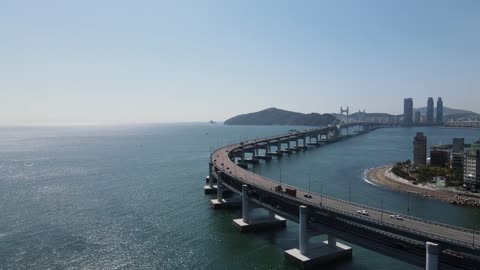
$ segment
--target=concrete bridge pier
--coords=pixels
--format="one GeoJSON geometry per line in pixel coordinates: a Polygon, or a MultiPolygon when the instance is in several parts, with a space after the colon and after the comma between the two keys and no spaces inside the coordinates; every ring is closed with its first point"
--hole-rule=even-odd
{"type": "Polygon", "coordinates": [[[324,143],[328,143],[328,133],[324,134],[320,134],[320,141],[324,143]]]}
{"type": "Polygon", "coordinates": [[[206,181],[207,185],[204,186],[204,194],[213,194],[215,193],[217,188],[214,184],[215,179],[212,173],[213,167],[213,165],[210,161],[209,166],[209,174],[210,175],[206,176],[206,181]]]}
{"type": "Polygon", "coordinates": [[[222,176],[219,175],[218,179],[217,180],[217,199],[212,199],[211,202],[211,207],[214,209],[227,209],[238,208],[242,205],[239,199],[234,197],[230,198],[223,198],[224,186],[222,182],[222,176]]]}
{"type": "Polygon", "coordinates": [[[249,221],[249,216],[248,197],[248,186],[246,185],[242,185],[242,219],[244,223],[248,223],[249,221]]]}
{"type": "Polygon", "coordinates": [[[256,145],[257,152],[255,158],[258,160],[264,160],[268,161],[272,159],[272,158],[269,152],[270,150],[269,151],[270,146],[267,144],[263,145],[256,145]],[[262,154],[260,150],[263,150],[263,156],[262,154]]]}
{"type": "Polygon", "coordinates": [[[297,137],[296,141],[297,141],[296,145],[298,150],[304,150],[308,149],[308,145],[307,141],[306,136],[304,137],[297,137]],[[302,146],[299,146],[299,141],[302,140],[302,146]]]}
{"type": "Polygon", "coordinates": [[[233,219],[233,225],[236,229],[242,233],[269,230],[281,228],[286,228],[286,219],[276,215],[272,212],[269,212],[269,216],[264,218],[251,218],[249,212],[250,208],[249,204],[248,191],[248,185],[242,185],[242,219],[233,219]]]}
{"type": "Polygon", "coordinates": [[[437,270],[438,268],[438,257],[440,250],[439,245],[431,242],[426,242],[426,270],[437,270]]]}
{"type": "Polygon", "coordinates": [[[206,195],[215,194],[215,193],[217,190],[217,185],[214,185],[214,177],[211,175],[210,175],[206,177],[207,186],[206,184],[204,187],[204,194],[206,195]]]}
{"type": "Polygon", "coordinates": [[[307,207],[305,206],[300,206],[299,213],[299,248],[300,254],[306,254],[307,250],[308,241],[306,233],[307,218],[306,220],[307,215],[306,210],[307,212],[307,207]]]}
{"type": "Polygon", "coordinates": [[[307,215],[308,207],[301,205],[299,211],[299,248],[285,251],[285,255],[289,261],[297,265],[302,269],[314,269],[321,265],[342,259],[351,258],[352,254],[352,248],[337,242],[336,237],[332,235],[328,235],[328,240],[323,242],[325,245],[320,247],[312,248],[308,248],[307,225],[307,215]]]}
{"type": "Polygon", "coordinates": [[[309,143],[310,141],[309,145],[318,145],[319,141],[318,140],[318,136],[316,135],[310,135],[309,138],[309,143]],[[312,140],[313,138],[315,142],[313,143],[312,144],[312,140]]]}
{"type": "Polygon", "coordinates": [[[299,150],[297,148],[297,141],[295,139],[289,138],[288,141],[288,148],[291,152],[299,150]],[[294,146],[292,148],[292,142],[294,146]]]}
{"type": "Polygon", "coordinates": [[[217,187],[217,200],[220,201],[223,199],[223,186],[222,181],[219,181],[217,187]]]}

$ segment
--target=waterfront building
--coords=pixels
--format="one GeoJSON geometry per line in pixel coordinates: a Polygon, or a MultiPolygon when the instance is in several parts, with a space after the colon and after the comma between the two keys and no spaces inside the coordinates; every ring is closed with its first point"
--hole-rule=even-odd
{"type": "Polygon", "coordinates": [[[464,176],[464,186],[471,190],[476,191],[479,187],[480,189],[480,150],[468,150],[465,155],[464,176]]]}
{"type": "Polygon", "coordinates": [[[452,147],[452,153],[462,153],[463,155],[464,149],[464,138],[453,138],[452,147]]]}
{"type": "Polygon", "coordinates": [[[449,151],[439,150],[435,149],[430,152],[430,165],[432,166],[445,167],[449,165],[450,163],[450,156],[449,151]]]}
{"type": "Polygon", "coordinates": [[[472,128],[480,128],[480,120],[474,119],[476,120],[452,120],[448,121],[445,125],[448,127],[453,127],[472,128]]]}
{"type": "Polygon", "coordinates": [[[426,124],[429,125],[433,125],[434,123],[434,101],[432,97],[430,97],[428,98],[427,111],[427,120],[426,124]]]}
{"type": "Polygon", "coordinates": [[[443,125],[443,102],[441,97],[439,97],[437,101],[437,107],[436,124],[439,125],[443,125]]]}
{"type": "Polygon", "coordinates": [[[408,98],[404,99],[404,124],[407,125],[412,125],[413,123],[413,99],[411,98],[408,98]]]}
{"type": "Polygon", "coordinates": [[[464,142],[464,138],[453,138],[452,147],[452,160],[451,164],[453,169],[463,169],[464,161],[464,147],[465,149],[464,142]]]}
{"type": "Polygon", "coordinates": [[[463,169],[464,163],[464,154],[462,153],[453,153],[452,156],[452,162],[451,160],[452,169],[463,169]]]}
{"type": "Polygon", "coordinates": [[[426,165],[427,153],[427,137],[421,132],[417,132],[413,142],[414,150],[414,157],[413,159],[414,165],[426,165]]]}
{"type": "Polygon", "coordinates": [[[421,123],[421,113],[420,111],[416,111],[415,114],[415,124],[420,125],[421,123]]]}

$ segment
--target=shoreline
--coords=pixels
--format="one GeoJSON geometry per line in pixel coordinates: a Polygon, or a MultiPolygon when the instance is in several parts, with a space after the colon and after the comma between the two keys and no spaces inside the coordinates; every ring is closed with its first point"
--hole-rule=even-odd
{"type": "Polygon", "coordinates": [[[469,196],[444,189],[435,189],[431,187],[422,185],[423,184],[415,185],[411,184],[408,180],[403,179],[390,172],[393,165],[387,165],[370,169],[366,173],[366,178],[373,183],[400,192],[405,192],[424,197],[435,199],[454,204],[466,206],[480,207],[480,196],[469,196]]]}

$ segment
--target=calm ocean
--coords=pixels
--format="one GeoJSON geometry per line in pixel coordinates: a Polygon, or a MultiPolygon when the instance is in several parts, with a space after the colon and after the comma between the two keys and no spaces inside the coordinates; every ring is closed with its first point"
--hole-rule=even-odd
{"type": "MultiPolygon", "coordinates": [[[[0,269],[297,269],[286,261],[282,251],[297,246],[297,224],[288,222],[286,230],[263,234],[241,235],[231,225],[232,219],[241,216],[240,211],[212,211],[203,190],[211,149],[233,142],[287,132],[294,127],[266,126],[262,127],[197,124],[163,124],[110,127],[86,127],[0,128],[0,269]]],[[[410,203],[410,214],[460,226],[480,230],[480,209],[464,208],[421,197],[410,196],[378,187],[364,180],[364,171],[369,168],[411,158],[413,137],[416,131],[425,131],[430,144],[449,143],[453,137],[464,137],[468,143],[480,137],[480,129],[399,128],[378,130],[355,138],[294,155],[256,167],[258,173],[307,189],[310,176],[310,187],[313,191],[378,207],[383,196],[383,208],[405,214],[410,203]]],[[[417,269],[409,265],[353,245],[353,260],[331,266],[330,269],[417,269]]]]}

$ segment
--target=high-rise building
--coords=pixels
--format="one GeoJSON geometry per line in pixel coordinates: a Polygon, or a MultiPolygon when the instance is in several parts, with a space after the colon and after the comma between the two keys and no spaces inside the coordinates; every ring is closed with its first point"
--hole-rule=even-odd
{"type": "Polygon", "coordinates": [[[479,188],[480,188],[480,150],[468,150],[465,155],[464,176],[464,185],[469,189],[475,191],[479,188]]]}
{"type": "Polygon", "coordinates": [[[413,99],[411,98],[408,98],[404,99],[404,124],[407,125],[412,125],[413,123],[413,99]]]}
{"type": "Polygon", "coordinates": [[[415,124],[419,125],[420,123],[421,125],[421,113],[420,111],[416,111],[415,114],[415,124]]]}
{"type": "Polygon", "coordinates": [[[448,151],[447,151],[435,149],[431,151],[430,152],[430,165],[433,166],[444,167],[449,166],[450,162],[450,156],[448,151]]]}
{"type": "Polygon", "coordinates": [[[452,165],[452,169],[456,169],[460,170],[463,169],[464,163],[464,154],[462,153],[452,153],[452,159],[451,163],[452,165]]]}
{"type": "Polygon", "coordinates": [[[414,160],[413,158],[414,165],[426,165],[427,153],[427,137],[421,132],[417,132],[413,142],[414,150],[414,160]]]}
{"type": "Polygon", "coordinates": [[[463,169],[464,163],[464,138],[454,138],[452,144],[452,159],[451,163],[453,169],[463,169]]]}
{"type": "Polygon", "coordinates": [[[437,107],[436,124],[439,125],[443,125],[443,102],[441,97],[439,97],[437,101],[437,107]]]}
{"type": "Polygon", "coordinates": [[[426,124],[429,125],[433,125],[434,123],[434,101],[432,97],[430,97],[428,98],[427,111],[427,117],[426,124]]]}
{"type": "Polygon", "coordinates": [[[452,153],[459,153],[463,154],[464,152],[464,138],[453,138],[452,147],[452,153]]]}

